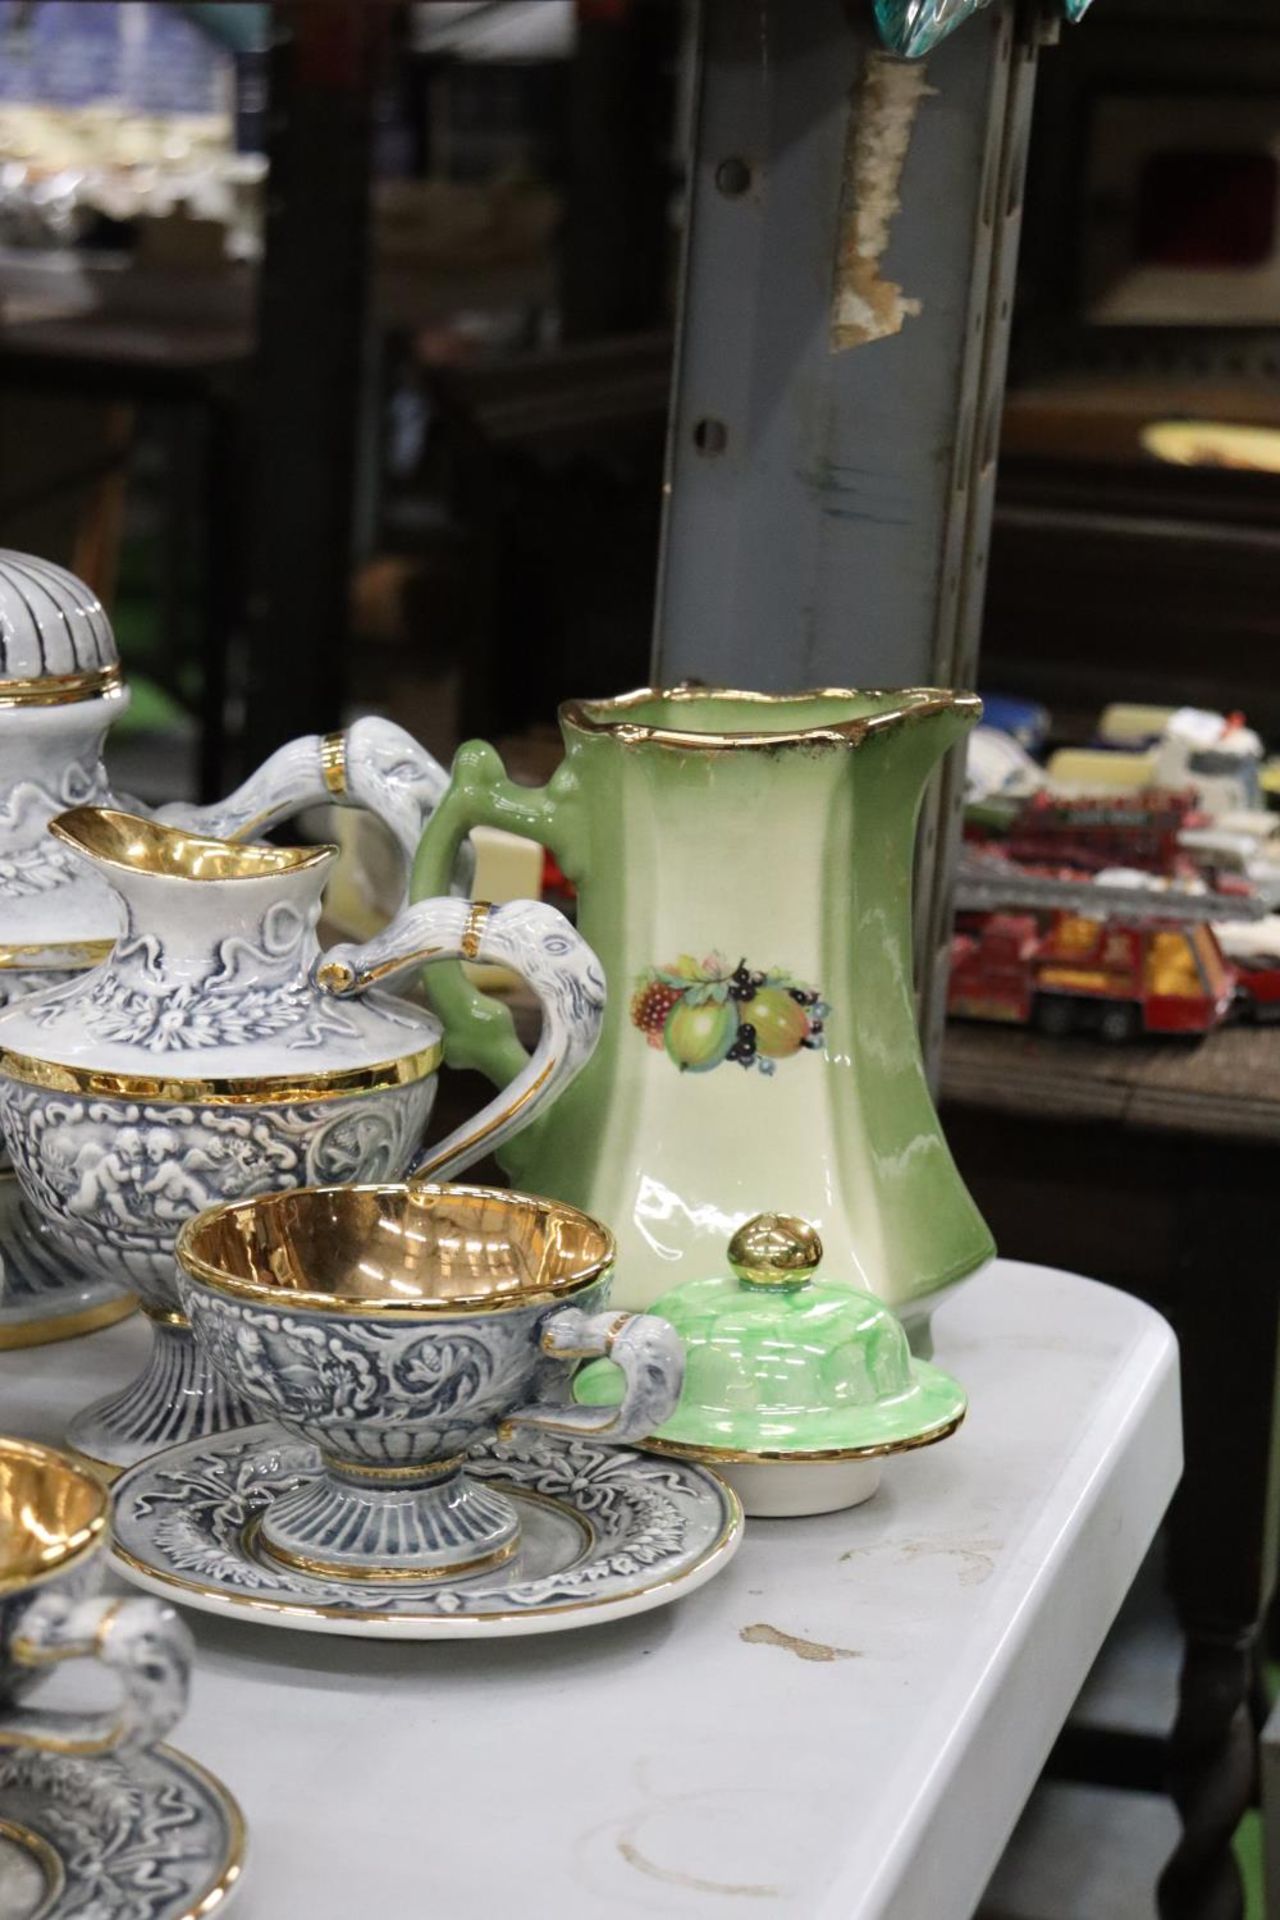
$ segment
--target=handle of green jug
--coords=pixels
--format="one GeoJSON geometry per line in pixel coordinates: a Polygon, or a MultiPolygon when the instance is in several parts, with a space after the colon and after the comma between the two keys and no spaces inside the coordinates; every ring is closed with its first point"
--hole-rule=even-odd
{"type": "MultiPolygon", "coordinates": [[[[562,862],[562,800],[554,780],[543,788],[523,788],[511,780],[497,751],[482,740],[465,743],[455,755],[450,782],[428,824],[417,853],[409,890],[412,902],[444,893],[472,829],[481,825],[503,830],[539,842],[562,862]]],[[[422,975],[426,993],[444,1026],[446,1060],[453,1067],[477,1069],[503,1088],[528,1066],[528,1054],[519,1040],[508,1008],[472,986],[460,965],[439,962],[422,975]]]]}

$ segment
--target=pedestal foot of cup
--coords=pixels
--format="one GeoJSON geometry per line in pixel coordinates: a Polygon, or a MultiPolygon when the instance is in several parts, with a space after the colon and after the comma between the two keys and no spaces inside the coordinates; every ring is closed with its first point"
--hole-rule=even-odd
{"type": "Polygon", "coordinates": [[[74,1418],[68,1430],[69,1443],[83,1456],[110,1469],[121,1470],[162,1449],[251,1423],[259,1416],[220,1380],[185,1324],[154,1321],[150,1353],[143,1371],[123,1390],[90,1405],[74,1418]]]}
{"type": "Polygon", "coordinates": [[[361,1578],[376,1581],[427,1580],[481,1573],[511,1557],[519,1544],[519,1519],[513,1503],[494,1487],[472,1480],[455,1463],[426,1482],[420,1474],[407,1482],[402,1473],[349,1475],[345,1470],[333,1470],[273,1502],[264,1512],[259,1539],[265,1553],[302,1572],[324,1578],[361,1578]]]}

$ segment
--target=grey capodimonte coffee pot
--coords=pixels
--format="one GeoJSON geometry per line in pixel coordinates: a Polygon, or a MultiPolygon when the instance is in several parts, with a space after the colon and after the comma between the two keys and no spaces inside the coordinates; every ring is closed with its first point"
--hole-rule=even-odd
{"type": "MultiPolygon", "coordinates": [[[[107,958],[121,929],[119,900],[95,870],[47,830],[49,821],[71,807],[115,804],[101,757],[105,735],[130,702],[110,622],[93,591],[69,571],[36,557],[0,548],[0,1007],[73,977],[107,958]]],[[[367,717],[341,732],[300,738],[281,748],[225,800],[203,807],[174,803],[155,810],[155,819],[216,839],[259,839],[276,824],[312,804],[335,802],[369,810],[386,822],[404,855],[406,876],[424,826],[448,780],[442,768],[407,732],[384,718],[367,717]]],[[[62,1256],[54,1262],[10,1177],[0,1177],[0,1349],[79,1333],[118,1317],[132,1305],[130,1294],[96,1276],[70,1276],[62,1256]]]]}

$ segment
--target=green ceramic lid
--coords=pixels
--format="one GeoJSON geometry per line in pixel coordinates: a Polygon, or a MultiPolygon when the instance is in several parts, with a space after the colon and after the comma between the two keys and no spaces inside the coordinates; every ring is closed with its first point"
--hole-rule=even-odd
{"type": "MultiPolygon", "coordinates": [[[[964,1416],[967,1399],[957,1383],[937,1368],[912,1358],[903,1326],[882,1302],[839,1281],[816,1278],[823,1251],[817,1231],[803,1220],[775,1214],[757,1216],[739,1229],[728,1246],[732,1276],[688,1282],[660,1298],[650,1310],[676,1328],[686,1347],[686,1380],[678,1410],[653,1436],[655,1443],[722,1457],[816,1459],[882,1454],[928,1444],[952,1432],[964,1416]]],[[[584,1367],[574,1383],[580,1401],[612,1404],[621,1398],[621,1374],[606,1359],[584,1367]]]]}

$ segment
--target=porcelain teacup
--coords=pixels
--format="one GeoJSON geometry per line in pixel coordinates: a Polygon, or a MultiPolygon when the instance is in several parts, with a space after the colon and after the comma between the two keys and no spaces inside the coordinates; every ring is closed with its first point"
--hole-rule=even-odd
{"type": "Polygon", "coordinates": [[[673,1329],[650,1316],[604,1311],[615,1247],[607,1228],[568,1205],[483,1187],[405,1184],[303,1188],[210,1208],[187,1224],[178,1238],[179,1290],[196,1339],[229,1386],[260,1413],[319,1448],[318,1473],[265,1509],[258,1546],[289,1566],[320,1577],[388,1580],[456,1578],[496,1566],[518,1549],[519,1521],[515,1506],[496,1486],[467,1476],[464,1460],[474,1444],[513,1428],[627,1441],[648,1434],[674,1410],[683,1380],[683,1349],[673,1329]],[[621,1403],[610,1407],[568,1404],[573,1362],[608,1354],[624,1375],[621,1403]]]}
{"type": "Polygon", "coordinates": [[[167,1733],[185,1709],[193,1647],[189,1631],[172,1609],[152,1599],[93,1596],[109,1529],[110,1495],[101,1481],[63,1452],[32,1443],[0,1438],[0,1748],[28,1747],[66,1755],[91,1755],[151,1745],[167,1733]],[[119,1703],[111,1709],[41,1711],[27,1706],[26,1697],[43,1672],[74,1658],[94,1659],[112,1672],[120,1689],[119,1703]]]}

